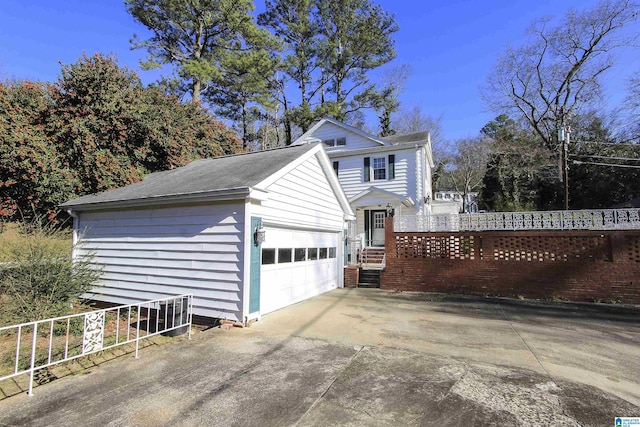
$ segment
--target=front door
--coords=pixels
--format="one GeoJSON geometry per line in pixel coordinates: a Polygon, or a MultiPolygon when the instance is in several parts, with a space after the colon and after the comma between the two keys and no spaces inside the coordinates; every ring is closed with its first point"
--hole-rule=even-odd
{"type": "Polygon", "coordinates": [[[385,246],[385,231],[384,227],[385,217],[386,211],[373,211],[372,214],[372,246],[385,246]]]}
{"type": "Polygon", "coordinates": [[[384,227],[386,212],[386,210],[367,210],[365,213],[365,231],[366,239],[365,246],[385,246],[385,232],[384,227]]]}

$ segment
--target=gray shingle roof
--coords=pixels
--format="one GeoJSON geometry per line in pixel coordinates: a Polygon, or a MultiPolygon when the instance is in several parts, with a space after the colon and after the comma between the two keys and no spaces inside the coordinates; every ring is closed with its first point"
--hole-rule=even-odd
{"type": "Polygon", "coordinates": [[[379,138],[386,142],[388,142],[394,145],[408,143],[420,142],[424,142],[428,140],[429,131],[422,131],[424,132],[419,132],[407,134],[399,135],[395,135],[384,137],[379,138]]]}
{"type": "Polygon", "coordinates": [[[197,160],[177,169],[153,173],[147,176],[143,181],[101,193],[83,196],[63,203],[60,207],[76,207],[86,205],[107,204],[111,202],[120,202],[147,199],[155,199],[223,190],[245,189],[256,185],[299,157],[306,152],[317,146],[317,143],[299,146],[207,159],[197,160]]]}

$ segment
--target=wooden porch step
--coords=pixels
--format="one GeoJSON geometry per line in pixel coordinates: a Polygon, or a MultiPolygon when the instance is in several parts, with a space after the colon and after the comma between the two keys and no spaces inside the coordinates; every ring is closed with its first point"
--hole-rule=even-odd
{"type": "Polygon", "coordinates": [[[367,247],[362,250],[361,257],[361,262],[364,264],[382,264],[384,258],[385,252],[385,248],[371,247],[367,247]]]}

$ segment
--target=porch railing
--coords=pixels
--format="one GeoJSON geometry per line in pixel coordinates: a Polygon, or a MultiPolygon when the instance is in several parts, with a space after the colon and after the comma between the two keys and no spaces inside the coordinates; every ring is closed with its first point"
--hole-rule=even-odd
{"type": "Polygon", "coordinates": [[[179,329],[186,329],[190,340],[191,334],[193,296],[186,294],[177,296],[147,301],[142,303],[120,306],[83,313],[24,323],[0,328],[0,339],[11,342],[11,338],[15,336],[15,349],[10,351],[8,357],[2,355],[4,361],[11,361],[10,367],[0,373],[0,382],[24,374],[30,374],[28,395],[33,396],[33,385],[35,371],[125,344],[135,343],[135,358],[138,358],[139,344],[140,340],[179,329]]]}
{"type": "Polygon", "coordinates": [[[401,215],[394,217],[394,232],[427,232],[450,231],[487,231],[494,230],[498,231],[517,230],[619,230],[640,229],[640,209],[617,209],[564,211],[511,212],[429,215],[425,216],[415,215],[409,216],[401,215]]]}

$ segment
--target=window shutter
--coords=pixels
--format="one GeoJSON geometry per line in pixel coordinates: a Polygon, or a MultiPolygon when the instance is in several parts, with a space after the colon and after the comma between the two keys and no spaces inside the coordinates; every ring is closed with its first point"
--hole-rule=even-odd
{"type": "Polygon", "coordinates": [[[370,241],[370,211],[365,209],[364,214],[364,223],[365,221],[364,229],[366,234],[365,235],[365,246],[368,246],[368,242],[370,241]]]}
{"type": "Polygon", "coordinates": [[[389,180],[395,179],[395,155],[391,154],[388,157],[389,171],[388,176],[389,180]]]}
{"type": "Polygon", "coordinates": [[[333,164],[333,168],[336,174],[337,177],[338,175],[339,167],[339,163],[338,161],[334,161],[333,164]]]}
{"type": "Polygon", "coordinates": [[[369,182],[370,180],[370,159],[369,157],[365,157],[364,160],[364,182],[369,182]]]}

